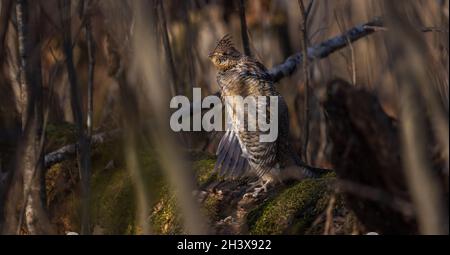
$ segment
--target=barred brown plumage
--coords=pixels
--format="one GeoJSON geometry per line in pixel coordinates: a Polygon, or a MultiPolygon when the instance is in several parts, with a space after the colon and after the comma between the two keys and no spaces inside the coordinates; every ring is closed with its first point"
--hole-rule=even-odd
{"type": "MultiPolygon", "coordinates": [[[[231,129],[226,131],[218,147],[217,152],[218,157],[215,168],[221,176],[236,178],[252,174],[258,176],[260,181],[254,185],[255,191],[252,195],[256,196],[262,191],[266,191],[269,183],[289,178],[301,179],[318,175],[314,169],[303,164],[289,142],[289,125],[288,108],[283,98],[276,90],[272,78],[263,64],[251,57],[243,55],[233,46],[230,36],[227,35],[218,42],[216,47],[209,57],[214,65],[218,70],[217,81],[221,89],[222,100],[229,96],[254,97],[269,97],[274,96],[278,98],[278,138],[272,142],[260,142],[259,138],[263,131],[257,126],[256,131],[248,131],[248,117],[243,121],[244,129],[237,128],[238,123],[233,119],[231,129]]],[[[266,115],[270,119],[270,106],[265,107],[266,115]]],[[[235,109],[235,111],[243,110],[246,114],[250,114],[245,105],[243,109],[235,109]]]]}

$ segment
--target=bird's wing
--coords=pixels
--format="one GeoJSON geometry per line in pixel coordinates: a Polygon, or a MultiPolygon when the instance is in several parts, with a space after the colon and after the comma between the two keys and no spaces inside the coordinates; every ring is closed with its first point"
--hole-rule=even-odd
{"type": "MultiPolygon", "coordinates": [[[[219,172],[220,175],[236,177],[252,173],[260,177],[267,173],[276,165],[277,159],[277,141],[271,142],[260,142],[260,136],[263,132],[255,131],[240,130],[238,120],[234,118],[232,122],[233,128],[225,134],[220,143],[217,152],[218,158],[215,169],[219,172]]],[[[218,76],[218,82],[222,90],[222,96],[235,94],[243,96],[279,96],[273,89],[273,84],[266,72],[257,65],[245,66],[239,70],[227,72],[218,76]]],[[[266,109],[257,109],[261,110],[268,111],[266,116],[271,116],[269,107],[266,109]]],[[[246,112],[245,109],[235,109],[234,112],[246,112]]],[[[245,126],[249,123],[240,123],[245,126]]]]}
{"type": "MultiPolygon", "coordinates": [[[[241,131],[239,134],[241,141],[246,149],[249,156],[248,161],[253,173],[260,177],[272,170],[278,161],[278,138],[272,142],[264,142],[260,141],[261,135],[269,133],[266,131],[262,131],[258,126],[257,131],[241,131]]],[[[259,65],[252,65],[252,68],[256,68],[256,71],[250,68],[246,68],[250,71],[241,74],[241,81],[248,90],[253,92],[248,94],[256,97],[265,96],[267,101],[265,102],[270,102],[269,96],[277,96],[279,105],[283,100],[275,90],[272,81],[265,75],[266,73],[257,66],[259,65]]],[[[265,108],[258,107],[257,111],[258,119],[262,111],[265,112],[266,118],[271,121],[279,120],[279,118],[274,118],[276,113],[272,111],[270,104],[267,104],[265,108]]],[[[282,112],[278,112],[279,115],[282,112]]]]}
{"type": "Polygon", "coordinates": [[[247,156],[240,143],[239,138],[235,131],[229,129],[222,138],[219,144],[216,154],[218,158],[215,165],[215,172],[218,172],[219,176],[236,178],[244,175],[247,171],[249,167],[247,156]]]}

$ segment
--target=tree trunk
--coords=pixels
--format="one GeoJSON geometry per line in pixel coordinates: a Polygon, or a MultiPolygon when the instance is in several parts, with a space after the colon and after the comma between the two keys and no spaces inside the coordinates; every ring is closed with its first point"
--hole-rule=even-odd
{"type": "MultiPolygon", "coordinates": [[[[18,0],[16,3],[16,9],[18,33],[18,41],[20,60],[20,78],[22,113],[22,135],[20,140],[15,174],[13,186],[10,191],[8,203],[10,208],[17,206],[17,200],[20,196],[15,194],[20,186],[22,190],[23,204],[19,211],[19,219],[11,221],[17,225],[15,226],[10,225],[8,229],[12,232],[20,233],[22,225],[22,218],[24,218],[27,231],[30,234],[49,234],[54,232],[50,224],[43,205],[42,194],[45,187],[42,186],[41,177],[43,173],[43,115],[42,92],[41,55],[41,43],[39,37],[38,30],[34,26],[38,26],[40,16],[39,9],[33,3],[29,5],[26,0],[18,0]]],[[[14,215],[9,214],[9,218],[15,218],[14,215]]],[[[14,210],[6,210],[10,213],[14,213],[14,210]]]]}

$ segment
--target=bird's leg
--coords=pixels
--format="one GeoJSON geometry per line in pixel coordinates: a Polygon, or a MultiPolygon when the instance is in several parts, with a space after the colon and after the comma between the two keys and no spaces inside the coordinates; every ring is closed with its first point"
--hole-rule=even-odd
{"type": "Polygon", "coordinates": [[[257,198],[258,196],[261,192],[267,192],[268,188],[274,181],[272,177],[272,176],[267,174],[267,175],[262,176],[260,179],[254,182],[250,183],[250,187],[247,189],[248,193],[244,194],[244,198],[249,197],[257,198]]]}
{"type": "Polygon", "coordinates": [[[263,181],[263,184],[259,187],[254,188],[254,192],[252,193],[252,197],[256,199],[261,192],[267,193],[268,188],[269,184],[271,184],[273,183],[272,179],[270,179],[263,181]]]}
{"type": "Polygon", "coordinates": [[[249,187],[247,190],[248,191],[252,190],[258,187],[263,185],[264,184],[264,180],[260,178],[256,181],[248,183],[249,187]]]}

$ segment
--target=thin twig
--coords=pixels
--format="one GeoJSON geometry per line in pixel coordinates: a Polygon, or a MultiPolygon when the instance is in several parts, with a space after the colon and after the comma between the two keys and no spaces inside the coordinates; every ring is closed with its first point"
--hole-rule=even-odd
{"type": "MultiPolygon", "coordinates": [[[[351,59],[351,71],[352,83],[355,87],[356,83],[356,64],[354,50],[353,45],[351,41],[347,36],[346,38],[348,42],[348,46],[350,51],[351,59]]],[[[344,28],[343,23],[342,25],[340,21],[343,18],[339,19],[336,11],[335,10],[334,14],[336,21],[341,32],[342,33],[344,32],[344,28]]],[[[347,62],[347,59],[346,60],[347,62]]]]}
{"type": "MultiPolygon", "coordinates": [[[[302,64],[304,80],[304,110],[303,135],[303,139],[302,153],[304,162],[308,162],[308,155],[309,131],[309,81],[310,77],[309,70],[309,63],[308,59],[305,59],[302,64]]],[[[307,55],[308,47],[307,22],[307,17],[308,13],[306,12],[303,0],[298,0],[300,11],[300,30],[302,55],[307,55]]],[[[312,6],[311,2],[309,6],[312,6]]],[[[307,9],[310,11],[310,8],[307,9]]]]}

